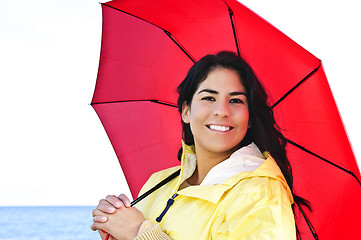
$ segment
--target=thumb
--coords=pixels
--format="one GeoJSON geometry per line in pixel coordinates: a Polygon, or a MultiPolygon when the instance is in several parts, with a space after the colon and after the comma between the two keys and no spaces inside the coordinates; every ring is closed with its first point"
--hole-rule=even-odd
{"type": "Polygon", "coordinates": [[[124,194],[120,194],[118,197],[123,203],[125,207],[131,207],[131,203],[129,198],[125,195],[124,194]]]}

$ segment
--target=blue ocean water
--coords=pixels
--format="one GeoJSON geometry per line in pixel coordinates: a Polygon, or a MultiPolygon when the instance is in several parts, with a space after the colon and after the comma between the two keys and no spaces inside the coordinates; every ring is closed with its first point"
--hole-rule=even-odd
{"type": "Polygon", "coordinates": [[[91,212],[94,207],[70,207],[0,207],[0,240],[75,240],[100,240],[99,236],[97,232],[93,232],[90,228],[92,221],[92,216],[91,212]]]}

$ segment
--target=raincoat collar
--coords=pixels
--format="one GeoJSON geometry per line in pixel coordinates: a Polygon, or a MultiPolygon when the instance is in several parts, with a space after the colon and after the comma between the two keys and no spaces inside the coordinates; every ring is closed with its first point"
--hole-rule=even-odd
{"type": "MultiPolygon", "coordinates": [[[[293,196],[283,175],[277,164],[267,151],[262,155],[260,153],[256,145],[254,145],[258,151],[248,152],[241,149],[232,154],[230,158],[224,161],[232,160],[236,157],[244,156],[248,157],[250,156],[255,158],[254,160],[259,162],[254,163],[249,169],[257,165],[259,166],[251,171],[249,170],[239,172],[231,176],[224,181],[213,184],[190,186],[178,191],[179,196],[180,195],[198,198],[217,204],[217,203],[226,191],[230,189],[243,179],[255,177],[267,177],[275,179],[281,182],[287,190],[288,197],[293,204],[293,196]]],[[[182,142],[183,152],[181,163],[181,172],[174,190],[177,191],[182,183],[192,175],[196,168],[196,159],[194,146],[189,146],[182,142]]],[[[222,168],[218,166],[224,162],[222,162],[210,170],[222,171],[222,168]]]]}

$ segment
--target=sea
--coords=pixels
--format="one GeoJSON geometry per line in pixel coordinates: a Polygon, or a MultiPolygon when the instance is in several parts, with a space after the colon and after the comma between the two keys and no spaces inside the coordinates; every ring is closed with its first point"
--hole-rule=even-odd
{"type": "Polygon", "coordinates": [[[0,207],[0,240],[81,240],[99,240],[100,238],[98,232],[93,232],[90,228],[92,221],[92,216],[91,212],[94,207],[88,206],[81,206],[71,207],[67,206],[45,207],[37,207],[0,207]]]}

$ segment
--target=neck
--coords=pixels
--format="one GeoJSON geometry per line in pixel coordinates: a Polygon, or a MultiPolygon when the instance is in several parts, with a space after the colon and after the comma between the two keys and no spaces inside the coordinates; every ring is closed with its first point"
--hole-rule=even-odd
{"type": "Polygon", "coordinates": [[[196,151],[197,166],[195,171],[192,175],[187,181],[189,184],[194,185],[200,185],[208,173],[213,167],[222,162],[228,158],[229,158],[232,153],[223,153],[219,154],[215,153],[208,153],[200,151],[196,151]]]}

